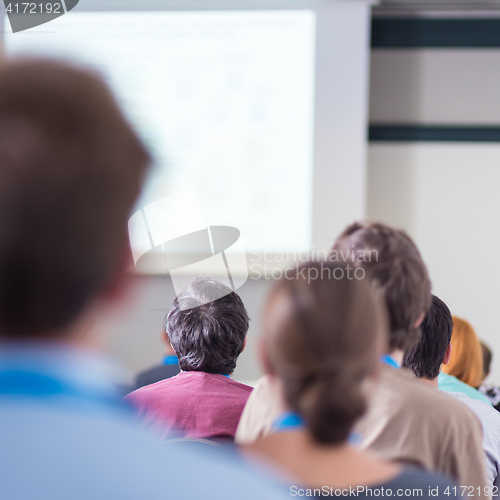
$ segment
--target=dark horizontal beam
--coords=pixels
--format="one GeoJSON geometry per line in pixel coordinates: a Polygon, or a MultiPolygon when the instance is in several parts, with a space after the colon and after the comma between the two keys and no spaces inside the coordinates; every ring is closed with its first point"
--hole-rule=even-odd
{"type": "Polygon", "coordinates": [[[485,48],[500,47],[500,18],[472,18],[467,19],[445,18],[392,18],[374,17],[372,21],[372,33],[371,44],[372,48],[473,48],[485,48]]]}
{"type": "Polygon", "coordinates": [[[470,142],[500,142],[500,127],[480,126],[471,127],[467,126],[429,126],[407,125],[371,125],[369,128],[369,141],[374,142],[470,142]]]}

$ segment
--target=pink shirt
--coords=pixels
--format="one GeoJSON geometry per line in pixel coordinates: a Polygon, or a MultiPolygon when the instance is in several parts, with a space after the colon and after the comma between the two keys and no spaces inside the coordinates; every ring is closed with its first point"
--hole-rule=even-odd
{"type": "Polygon", "coordinates": [[[252,387],[239,383],[223,375],[213,374],[197,371],[183,371],[174,377],[140,388],[124,398],[139,409],[141,415],[145,417],[146,421],[159,424],[166,430],[181,430],[186,437],[206,437],[225,436],[234,437],[241,414],[252,389],[252,387]]]}

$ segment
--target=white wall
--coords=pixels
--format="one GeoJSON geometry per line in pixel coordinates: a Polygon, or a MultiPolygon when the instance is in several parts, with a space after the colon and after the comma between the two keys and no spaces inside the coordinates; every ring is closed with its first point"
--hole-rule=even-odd
{"type": "MultiPolygon", "coordinates": [[[[500,263],[496,255],[500,247],[500,195],[500,143],[449,143],[372,143],[369,148],[368,187],[368,217],[406,229],[417,243],[429,268],[434,292],[448,304],[453,313],[470,321],[478,333],[493,349],[493,370],[490,380],[500,383],[500,341],[497,313],[500,302],[500,263]]],[[[497,95],[500,84],[500,50],[468,50],[372,50],[370,119],[372,123],[444,124],[468,125],[473,124],[500,125],[500,100],[497,95]]]]}
{"type": "MultiPolygon", "coordinates": [[[[478,334],[500,354],[500,328],[496,315],[500,300],[500,265],[497,255],[500,248],[500,225],[498,219],[500,212],[500,199],[497,192],[500,182],[500,145],[456,144],[420,144],[416,145],[371,145],[370,150],[370,178],[375,180],[370,185],[368,204],[370,218],[384,221],[406,229],[417,243],[429,268],[434,292],[448,304],[453,314],[467,318],[476,329],[478,334]]],[[[500,375],[498,368],[495,375],[500,375]]]]}

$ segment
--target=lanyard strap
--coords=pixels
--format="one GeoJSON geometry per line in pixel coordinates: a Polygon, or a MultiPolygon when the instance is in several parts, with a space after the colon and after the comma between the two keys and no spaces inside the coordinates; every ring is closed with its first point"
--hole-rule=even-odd
{"type": "Polygon", "coordinates": [[[112,391],[100,390],[101,389],[82,386],[48,375],[21,369],[0,370],[0,397],[5,396],[23,396],[41,398],[62,397],[69,397],[87,402],[103,404],[127,409],[127,405],[123,404],[119,396],[112,391]]]}
{"type": "MultiPolygon", "coordinates": [[[[306,426],[304,419],[299,415],[293,412],[286,412],[278,417],[273,424],[271,428],[272,432],[283,432],[297,430],[305,428],[306,426]]],[[[361,436],[356,433],[352,432],[349,434],[348,441],[350,445],[356,446],[360,444],[362,440],[361,436]]]]}
{"type": "Polygon", "coordinates": [[[394,358],[389,355],[382,355],[380,359],[383,363],[391,367],[398,369],[400,368],[400,365],[396,362],[394,358]]]}
{"type": "Polygon", "coordinates": [[[178,356],[174,355],[168,355],[163,358],[163,364],[166,365],[177,365],[178,363],[178,356]]]}
{"type": "Polygon", "coordinates": [[[278,432],[301,429],[305,427],[305,423],[304,419],[297,414],[292,412],[286,412],[278,417],[275,421],[272,426],[272,431],[278,432]]]}

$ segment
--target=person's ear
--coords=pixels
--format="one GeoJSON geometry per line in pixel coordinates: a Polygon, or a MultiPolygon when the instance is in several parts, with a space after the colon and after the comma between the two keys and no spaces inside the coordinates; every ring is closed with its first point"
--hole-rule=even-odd
{"type": "Polygon", "coordinates": [[[423,310],[420,315],[414,325],[415,328],[419,328],[421,325],[425,317],[426,314],[423,310]]]}
{"type": "Polygon", "coordinates": [[[164,330],[163,333],[162,338],[166,348],[167,353],[170,352],[175,354],[176,356],[177,354],[173,348],[170,341],[168,336],[166,332],[164,330]]]}
{"type": "Polygon", "coordinates": [[[443,362],[445,365],[449,364],[451,357],[452,350],[452,346],[451,341],[447,348],[443,362]]]}

